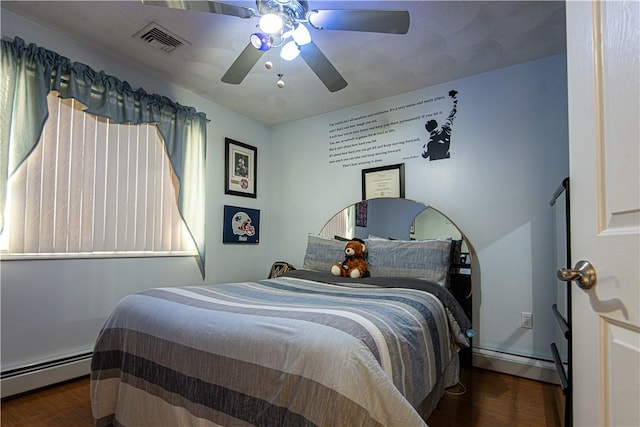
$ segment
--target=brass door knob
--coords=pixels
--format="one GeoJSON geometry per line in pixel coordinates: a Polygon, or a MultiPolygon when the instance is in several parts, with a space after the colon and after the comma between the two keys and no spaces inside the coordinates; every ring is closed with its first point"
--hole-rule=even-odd
{"type": "Polygon", "coordinates": [[[576,263],[574,269],[559,269],[557,272],[557,277],[561,280],[566,282],[569,281],[575,281],[581,289],[590,289],[597,283],[597,276],[596,271],[592,264],[588,261],[582,260],[576,263]]]}

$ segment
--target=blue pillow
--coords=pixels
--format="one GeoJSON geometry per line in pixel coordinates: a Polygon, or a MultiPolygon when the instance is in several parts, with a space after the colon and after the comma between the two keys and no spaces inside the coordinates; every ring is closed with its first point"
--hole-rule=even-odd
{"type": "Polygon", "coordinates": [[[431,240],[408,241],[392,240],[367,240],[369,270],[372,277],[408,277],[429,280],[447,286],[450,263],[452,239],[433,239],[431,240]]]}
{"type": "Polygon", "coordinates": [[[307,247],[303,264],[303,269],[330,272],[332,264],[340,263],[344,258],[344,252],[345,242],[340,240],[320,237],[320,236],[309,234],[307,247]]]}

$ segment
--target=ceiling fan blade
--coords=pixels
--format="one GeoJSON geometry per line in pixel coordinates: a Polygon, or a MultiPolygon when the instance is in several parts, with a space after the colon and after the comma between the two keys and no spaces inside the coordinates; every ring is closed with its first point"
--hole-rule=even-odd
{"type": "Polygon", "coordinates": [[[347,83],[336,69],[317,46],[316,46],[314,42],[301,46],[300,55],[303,59],[320,79],[330,92],[335,92],[342,89],[347,86],[347,83]]]}
{"type": "Polygon", "coordinates": [[[315,10],[310,12],[308,19],[310,24],[317,29],[371,32],[401,34],[406,34],[409,28],[410,20],[408,11],[404,10],[315,10]]]}
{"type": "Polygon", "coordinates": [[[176,9],[213,13],[234,16],[242,18],[251,18],[256,16],[256,12],[252,9],[247,7],[242,7],[214,1],[200,1],[178,0],[168,0],[164,1],[152,0],[141,0],[142,4],[149,5],[158,6],[176,9]]]}
{"type": "Polygon", "coordinates": [[[233,63],[221,79],[223,82],[231,84],[240,84],[264,53],[264,51],[257,50],[250,42],[233,63]]]}

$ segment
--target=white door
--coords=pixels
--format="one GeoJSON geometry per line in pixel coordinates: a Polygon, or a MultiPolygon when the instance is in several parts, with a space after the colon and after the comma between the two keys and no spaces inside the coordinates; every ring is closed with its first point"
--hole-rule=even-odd
{"type": "Polygon", "coordinates": [[[568,73],[572,255],[573,261],[587,260],[596,268],[597,284],[588,291],[572,285],[572,304],[574,426],[640,426],[640,172],[640,85],[640,2],[633,0],[616,2],[567,1],[567,59],[568,73]]]}

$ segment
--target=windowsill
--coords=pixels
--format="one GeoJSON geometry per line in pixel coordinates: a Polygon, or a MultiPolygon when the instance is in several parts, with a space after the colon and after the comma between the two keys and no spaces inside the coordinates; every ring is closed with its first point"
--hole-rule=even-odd
{"type": "Polygon", "coordinates": [[[0,252],[0,261],[16,261],[39,260],[84,259],[103,259],[126,258],[151,258],[174,257],[190,257],[197,256],[197,252],[193,251],[176,251],[174,252],[102,252],[80,253],[67,253],[63,254],[55,253],[40,253],[18,254],[12,254],[4,252],[0,252]]]}

